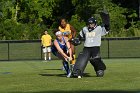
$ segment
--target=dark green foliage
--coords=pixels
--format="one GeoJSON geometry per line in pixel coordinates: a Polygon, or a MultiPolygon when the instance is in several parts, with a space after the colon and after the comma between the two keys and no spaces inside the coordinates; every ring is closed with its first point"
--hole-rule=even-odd
{"type": "Polygon", "coordinates": [[[40,37],[42,33],[45,29],[48,29],[50,34],[54,37],[52,30],[56,28],[58,28],[59,23],[59,19],[63,17],[67,19],[70,24],[74,26],[78,33],[80,31],[82,27],[86,25],[86,21],[89,17],[94,16],[97,20],[99,25],[100,24],[102,23],[99,13],[103,10],[105,10],[109,11],[111,22],[111,31],[108,37],[120,37],[139,36],[140,34],[139,29],[139,24],[140,24],[138,16],[139,7],[138,0],[131,2],[131,0],[1,0],[0,3],[0,39],[3,40],[7,39],[11,40],[32,39],[40,39],[40,37]]]}

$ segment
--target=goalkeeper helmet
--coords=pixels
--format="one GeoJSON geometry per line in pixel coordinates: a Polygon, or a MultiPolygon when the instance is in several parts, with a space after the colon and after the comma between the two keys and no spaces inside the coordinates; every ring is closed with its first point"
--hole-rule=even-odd
{"type": "Polygon", "coordinates": [[[91,24],[97,24],[97,22],[95,18],[92,17],[88,19],[88,25],[91,24]]]}
{"type": "Polygon", "coordinates": [[[88,19],[88,28],[89,32],[90,32],[96,28],[97,24],[97,22],[95,18],[92,17],[88,19]]]}

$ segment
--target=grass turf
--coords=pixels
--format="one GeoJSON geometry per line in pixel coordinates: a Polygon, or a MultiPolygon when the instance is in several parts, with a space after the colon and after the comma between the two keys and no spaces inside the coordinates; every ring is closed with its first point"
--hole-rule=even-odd
{"type": "Polygon", "coordinates": [[[1,61],[0,64],[0,93],[119,93],[140,93],[140,59],[104,59],[105,64],[107,65],[107,69],[105,72],[105,77],[101,78],[96,77],[95,73],[92,67],[89,63],[86,68],[84,77],[80,79],[76,78],[66,78],[65,72],[59,69],[63,66],[59,60],[49,61],[51,62],[35,61],[8,61],[10,62],[5,61],[1,61]]]}

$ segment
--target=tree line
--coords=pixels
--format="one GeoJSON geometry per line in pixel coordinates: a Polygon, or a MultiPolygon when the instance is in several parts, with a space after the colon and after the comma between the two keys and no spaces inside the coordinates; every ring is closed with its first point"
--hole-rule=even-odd
{"type": "Polygon", "coordinates": [[[103,23],[100,17],[100,12],[104,10],[106,10],[109,12],[110,16],[111,29],[109,35],[106,36],[109,37],[129,37],[140,36],[140,29],[139,24],[140,26],[139,15],[139,0],[134,0],[132,3],[132,0],[0,0],[0,40],[21,40],[36,39],[40,39],[40,38],[42,34],[45,29],[48,29],[49,33],[53,36],[53,34],[52,30],[59,27],[59,19],[62,18],[66,18],[69,23],[74,26],[78,33],[86,24],[87,19],[92,16],[96,18],[98,23],[99,24],[103,23]]]}

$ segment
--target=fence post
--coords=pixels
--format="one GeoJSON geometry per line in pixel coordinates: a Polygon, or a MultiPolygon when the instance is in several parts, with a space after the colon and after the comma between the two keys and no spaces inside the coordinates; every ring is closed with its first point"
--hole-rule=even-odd
{"type": "Polygon", "coordinates": [[[42,46],[40,47],[41,53],[41,61],[42,59],[42,46]]]}
{"type": "Polygon", "coordinates": [[[8,62],[10,60],[10,56],[9,47],[9,41],[8,43],[8,62]]]}
{"type": "Polygon", "coordinates": [[[110,57],[110,43],[108,38],[108,60],[110,57]]]}

